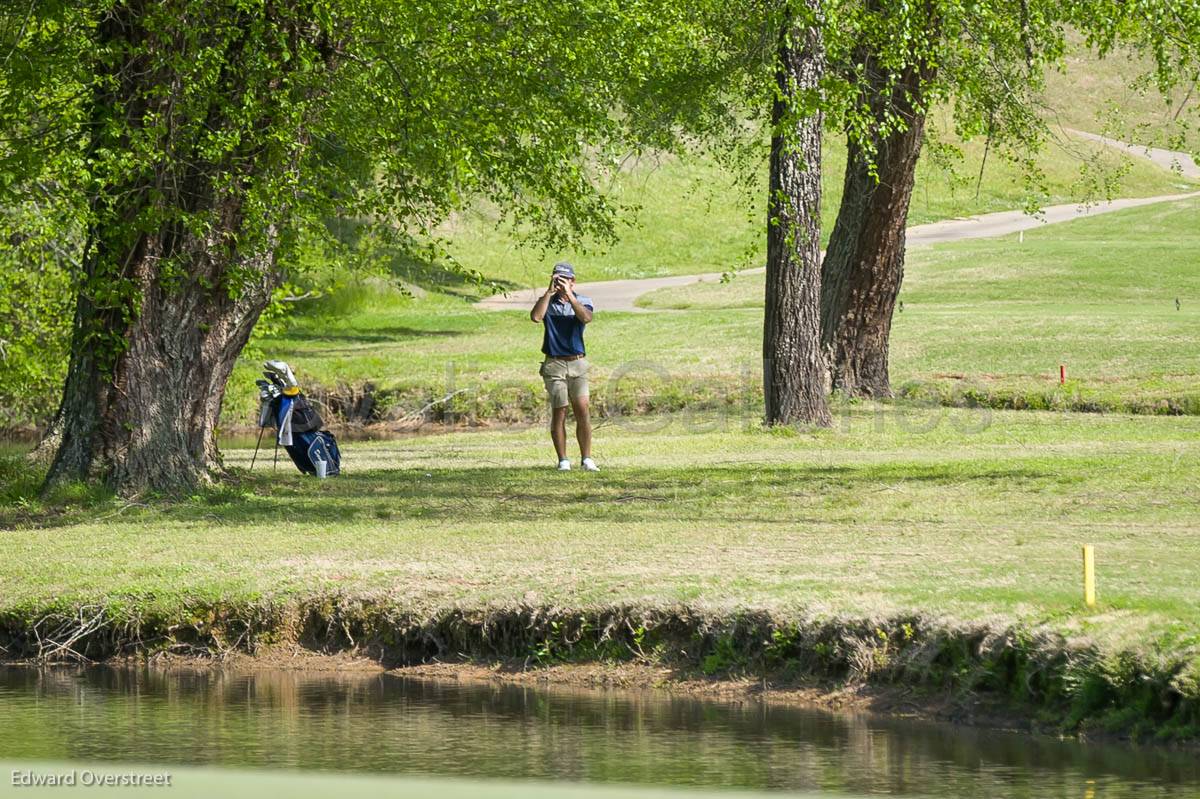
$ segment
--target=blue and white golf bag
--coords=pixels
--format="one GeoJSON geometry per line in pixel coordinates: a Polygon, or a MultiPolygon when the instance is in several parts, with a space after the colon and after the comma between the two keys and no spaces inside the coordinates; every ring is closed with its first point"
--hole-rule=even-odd
{"type": "Polygon", "coordinates": [[[340,474],[340,454],[336,440],[330,431],[321,429],[324,422],[300,390],[294,376],[286,363],[279,361],[267,361],[264,374],[270,382],[259,381],[261,405],[259,420],[259,427],[275,427],[277,431],[277,445],[284,447],[300,472],[320,477],[334,476],[340,474]]]}

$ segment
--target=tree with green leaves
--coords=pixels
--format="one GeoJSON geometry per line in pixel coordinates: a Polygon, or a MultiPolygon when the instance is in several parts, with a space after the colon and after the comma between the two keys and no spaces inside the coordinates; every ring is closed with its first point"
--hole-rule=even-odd
{"type": "Polygon", "coordinates": [[[36,190],[63,204],[81,235],[70,273],[74,300],[70,360],[59,415],[60,437],[48,481],[101,480],[123,493],[195,485],[220,472],[215,432],[229,372],[302,242],[329,240],[324,219],[358,217],[389,228],[390,234],[415,240],[468,198],[486,196],[519,221],[532,223],[552,242],[611,230],[615,211],[598,187],[628,142],[669,140],[677,126],[670,114],[640,113],[675,67],[705,69],[688,22],[660,3],[420,2],[373,0],[91,0],[41,3],[0,11],[4,69],[0,81],[0,204],[14,206],[36,190]]]}

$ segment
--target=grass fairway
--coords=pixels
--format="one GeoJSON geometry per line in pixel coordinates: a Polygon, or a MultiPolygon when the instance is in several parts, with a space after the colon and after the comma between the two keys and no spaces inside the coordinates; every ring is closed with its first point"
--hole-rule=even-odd
{"type": "MultiPolygon", "coordinates": [[[[528,603],[573,608],[618,604],[666,607],[682,603],[703,609],[763,608],[794,616],[879,617],[911,612],[952,619],[1040,625],[1146,653],[1165,643],[1174,651],[1200,643],[1200,542],[1194,534],[1200,515],[1200,419],[931,409],[855,408],[831,431],[770,433],[737,419],[647,419],[598,429],[599,475],[554,472],[543,431],[469,433],[346,446],[345,476],[324,483],[302,478],[285,463],[274,477],[261,465],[233,487],[202,493],[183,503],[141,505],[109,501],[84,509],[7,505],[0,543],[0,612],[94,602],[175,613],[195,602],[282,600],[338,593],[415,611],[528,603]],[[1079,547],[1085,542],[1098,547],[1100,606],[1092,612],[1080,606],[1079,547]]],[[[245,466],[250,450],[227,451],[228,463],[245,466]]]]}

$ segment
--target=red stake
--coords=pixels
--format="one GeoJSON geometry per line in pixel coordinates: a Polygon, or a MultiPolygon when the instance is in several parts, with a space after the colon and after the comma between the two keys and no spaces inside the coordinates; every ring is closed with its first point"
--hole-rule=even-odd
{"type": "Polygon", "coordinates": [[[1065,385],[1065,365],[1060,364],[1060,385],[1065,385]]]}

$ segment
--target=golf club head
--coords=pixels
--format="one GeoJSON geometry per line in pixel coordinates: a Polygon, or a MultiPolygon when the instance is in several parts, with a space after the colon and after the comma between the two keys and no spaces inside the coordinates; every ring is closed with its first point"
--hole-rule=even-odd
{"type": "Polygon", "coordinates": [[[259,379],[255,381],[259,389],[260,399],[267,402],[280,394],[280,389],[275,385],[267,380],[259,379]]]}
{"type": "Polygon", "coordinates": [[[277,385],[284,389],[298,389],[298,382],[289,365],[285,362],[277,360],[269,360],[264,363],[264,374],[277,385]]]}

